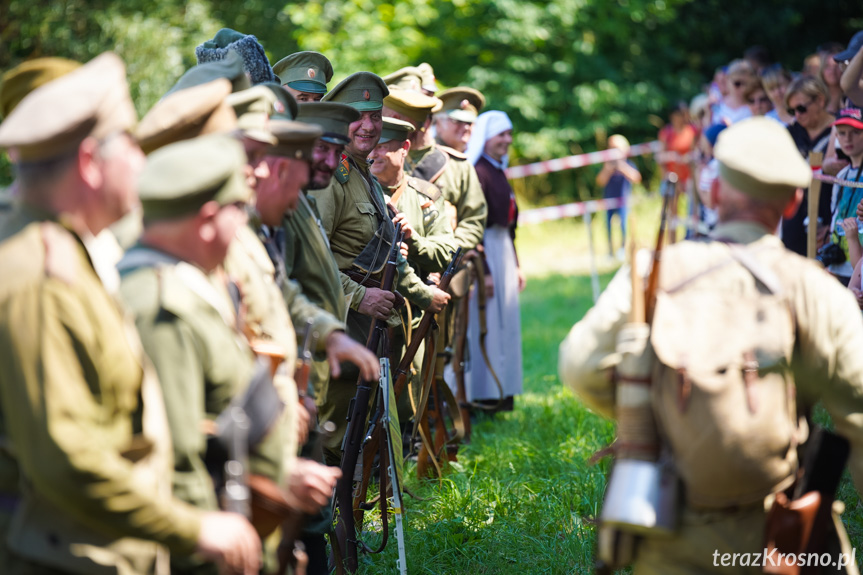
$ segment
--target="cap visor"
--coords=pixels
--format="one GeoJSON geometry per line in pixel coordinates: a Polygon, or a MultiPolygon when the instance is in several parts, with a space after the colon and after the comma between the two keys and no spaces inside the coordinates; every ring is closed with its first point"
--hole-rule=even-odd
{"type": "Polygon", "coordinates": [[[321,139],[329,143],[341,145],[346,145],[350,143],[350,139],[347,137],[339,134],[329,133],[324,133],[321,137],[321,139]]]}
{"type": "Polygon", "coordinates": [[[476,121],[477,115],[474,113],[464,110],[455,110],[448,113],[448,116],[453,119],[462,122],[469,123],[473,123],[476,121]]]}
{"type": "Polygon", "coordinates": [[[381,101],[376,102],[374,101],[360,101],[358,102],[347,103],[347,104],[361,112],[370,111],[377,111],[382,109],[383,105],[381,101]]]}
{"type": "Polygon", "coordinates": [[[857,129],[863,129],[863,121],[854,118],[844,117],[846,118],[841,118],[834,121],[833,126],[843,125],[847,125],[853,127],[857,129]]]}
{"type": "Polygon", "coordinates": [[[325,94],[327,90],[326,84],[310,80],[300,80],[289,82],[286,85],[291,88],[301,92],[317,94],[325,94]]]}

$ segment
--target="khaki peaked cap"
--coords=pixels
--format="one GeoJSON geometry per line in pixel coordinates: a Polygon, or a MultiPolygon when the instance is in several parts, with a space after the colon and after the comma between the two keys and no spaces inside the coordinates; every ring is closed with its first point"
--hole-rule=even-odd
{"type": "Polygon", "coordinates": [[[347,145],[350,141],[349,134],[349,125],[360,119],[361,115],[359,111],[349,105],[332,102],[311,102],[299,104],[297,119],[303,122],[319,126],[322,130],[321,139],[330,143],[347,145]]]}
{"type": "Polygon", "coordinates": [[[85,65],[38,88],[25,97],[0,127],[0,148],[17,148],[20,161],[25,162],[49,159],[75,150],[86,137],[98,139],[131,130],[136,122],[136,113],[130,97],[123,61],[116,55],[107,51],[85,65]]]}
{"type": "Polygon", "coordinates": [[[455,87],[440,92],[437,96],[442,102],[442,107],[440,113],[446,115],[455,120],[467,123],[473,123],[485,105],[485,99],[481,92],[472,88],[466,87],[455,87]]]}
{"type": "Polygon", "coordinates": [[[323,133],[322,129],[318,126],[303,122],[279,119],[275,119],[270,122],[269,128],[277,140],[277,144],[268,149],[267,155],[298,159],[312,160],[312,152],[315,142],[323,133]]]}
{"type": "Polygon", "coordinates": [[[387,86],[379,76],[369,72],[357,72],[347,77],[323,97],[322,101],[342,103],[353,107],[361,112],[382,110],[383,100],[389,93],[387,86]]]}
{"type": "Polygon", "coordinates": [[[0,78],[0,118],[8,116],[24,97],[37,88],[70,72],[81,67],[81,63],[63,58],[47,57],[26,61],[4,73],[0,78]]]}
{"type": "Polygon", "coordinates": [[[786,128],[770,118],[756,117],[741,121],[724,130],[719,134],[715,150],[715,156],[719,163],[719,174],[722,179],[741,192],[755,198],[768,199],[786,194],[795,189],[809,187],[813,173],[807,162],[803,159],[786,128]]]}
{"type": "Polygon", "coordinates": [[[436,80],[433,68],[430,64],[423,62],[416,67],[421,76],[422,82],[422,89],[435,93],[437,90],[436,80]]]}
{"type": "Polygon", "coordinates": [[[384,117],[382,130],[379,145],[394,140],[402,143],[407,140],[409,134],[415,130],[414,126],[408,122],[390,117],[384,117]]]}
{"type": "Polygon", "coordinates": [[[269,116],[274,119],[294,120],[298,112],[298,103],[294,97],[282,86],[276,83],[266,82],[257,85],[265,87],[273,92],[277,100],[273,104],[274,112],[269,116]]]}
{"type": "Polygon", "coordinates": [[[280,79],[282,84],[301,92],[323,94],[327,93],[327,84],[332,78],[334,71],[330,62],[322,53],[311,51],[302,51],[290,55],[282,59],[273,66],[273,70],[280,79]]]}
{"type": "Polygon", "coordinates": [[[244,136],[274,146],[277,142],[268,127],[269,119],[276,111],[276,104],[279,100],[275,93],[268,87],[262,85],[258,85],[246,90],[229,95],[226,100],[229,105],[233,107],[238,119],[238,126],[244,136]]]}
{"type": "Polygon", "coordinates": [[[246,182],[244,170],[247,160],[242,144],[232,137],[224,134],[213,134],[167,145],[154,152],[149,156],[138,182],[139,195],[145,221],[153,221],[180,218],[194,214],[208,201],[217,201],[221,206],[237,202],[247,202],[252,198],[252,193],[246,182]]]}
{"type": "Polygon", "coordinates": [[[135,129],[135,135],[143,151],[148,154],[161,147],[175,142],[213,133],[226,133],[237,129],[237,117],[232,107],[226,102],[226,98],[231,92],[232,86],[230,81],[224,78],[220,78],[207,83],[173,93],[159,101],[144,117],[135,129]]]}
{"type": "Polygon", "coordinates": [[[394,89],[384,98],[384,106],[389,109],[409,118],[421,127],[426,121],[431,113],[440,102],[437,98],[428,96],[420,92],[410,90],[394,89]]]}
{"type": "Polygon", "coordinates": [[[391,89],[398,88],[396,89],[419,91],[423,88],[423,73],[418,67],[408,66],[400,69],[392,73],[382,77],[383,80],[387,85],[391,89]]]}

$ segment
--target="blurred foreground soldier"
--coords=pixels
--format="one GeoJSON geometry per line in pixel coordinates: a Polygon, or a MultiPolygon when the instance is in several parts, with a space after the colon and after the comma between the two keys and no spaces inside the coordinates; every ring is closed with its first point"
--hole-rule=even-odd
{"type": "Polygon", "coordinates": [[[137,201],[134,182],[143,165],[143,155],[127,133],[136,121],[122,63],[114,54],[104,54],[82,67],[30,93],[0,127],[0,147],[16,150],[20,202],[0,227],[0,265],[5,273],[0,295],[0,336],[5,342],[0,363],[0,432],[7,447],[0,461],[0,485],[4,503],[0,518],[0,573],[167,573],[166,556],[155,543],[163,545],[175,556],[198,554],[210,560],[225,559],[234,570],[257,574],[260,546],[253,528],[240,515],[202,512],[170,496],[171,443],[159,384],[144,356],[139,339],[116,299],[118,280],[112,263],[90,249],[92,238],[130,210],[137,201]]]}
{"type": "MultiPolygon", "coordinates": [[[[383,98],[389,93],[379,76],[366,72],[359,72],[350,76],[328,93],[324,100],[350,105],[360,112],[360,118],[349,125],[350,142],[345,149],[345,154],[329,187],[314,192],[323,227],[330,241],[330,247],[340,270],[341,283],[349,308],[347,319],[348,334],[357,342],[365,342],[374,319],[388,320],[393,328],[401,324],[394,306],[396,295],[378,288],[395,233],[380,185],[369,170],[368,157],[377,144],[381,134],[383,98]]],[[[396,285],[403,296],[421,308],[437,312],[446,305],[449,295],[434,287],[423,284],[412,268],[400,256],[396,285]]],[[[336,463],[340,460],[339,445],[346,429],[346,421],[337,414],[333,422],[339,426],[327,452],[328,462],[336,463]]],[[[342,364],[340,378],[334,378],[330,385],[341,385],[346,390],[355,385],[359,374],[353,366],[342,364]]]]}
{"type": "Polygon", "coordinates": [[[222,28],[213,38],[196,47],[195,53],[198,65],[224,60],[232,50],[242,58],[242,66],[250,81],[254,85],[266,82],[275,82],[276,78],[263,47],[257,40],[255,36],[243,34],[232,29],[222,28]]]}
{"type": "Polygon", "coordinates": [[[284,88],[299,102],[313,102],[320,101],[327,92],[327,84],[332,78],[334,72],[331,63],[323,54],[312,51],[305,51],[292,54],[282,59],[273,66],[273,70],[280,80],[284,88]]]}
{"type": "MultiPolygon", "coordinates": [[[[245,203],[252,197],[243,175],[244,156],[242,146],[226,135],[211,135],[166,146],[150,155],[139,184],[145,227],[138,244],[130,249],[118,266],[122,276],[122,295],[136,316],[136,325],[145,349],[154,364],[162,386],[174,447],[174,494],[202,510],[219,510],[216,490],[206,464],[207,436],[213,433],[214,420],[228,407],[234,397],[245,391],[256,369],[252,351],[236,327],[236,317],[225,285],[209,275],[221,265],[237,230],[246,223],[245,203]]],[[[270,432],[251,452],[248,471],[279,481],[281,472],[281,447],[279,434],[270,432]]],[[[217,573],[217,566],[183,558],[172,558],[172,573],[217,573]]]]}
{"type": "MultiPolygon", "coordinates": [[[[758,573],[774,559],[765,558],[767,511],[774,494],[780,504],[797,473],[797,446],[808,438],[807,417],[819,400],[832,416],[836,431],[850,442],[850,470],[859,494],[863,487],[863,328],[853,296],[816,264],[787,250],[773,233],[782,216],[794,213],[812,176],[808,164],[802,160],[785,128],[770,119],[753,118],[731,126],[719,136],[715,155],[721,167],[711,191],[720,220],[709,239],[679,242],[662,250],[654,317],[648,332],[643,321],[628,318],[633,308],[629,265],[622,268],[585,318],[576,324],[560,348],[560,379],[576,391],[588,406],[607,417],[614,417],[616,388],[614,374],[626,349],[616,349],[615,339],[630,344],[649,338],[646,372],[653,373],[646,406],[656,422],[656,433],[684,487],[685,501],[677,511],[676,531],[664,537],[652,531],[645,534],[636,550],[634,574],[683,574],[727,571],[732,554],[748,555],[748,563],[737,563],[735,573],[758,573]]],[[[827,515],[823,552],[835,553],[839,542],[848,543],[836,514],[839,541],[827,515]]],[[[804,479],[823,470],[816,465],[807,468],[812,440],[803,447],[804,479]]],[[[844,556],[846,572],[858,572],[850,554],[844,556]]],[[[639,258],[639,271],[646,271],[647,258],[639,258]]]]}
{"type": "MultiPolygon", "coordinates": [[[[24,97],[37,88],[80,67],[80,63],[62,58],[54,58],[48,57],[26,61],[0,76],[0,121],[10,115],[24,97]]],[[[0,216],[12,208],[17,185],[14,181],[8,188],[0,188],[0,216]]]]}
{"type": "Polygon", "coordinates": [[[185,72],[170,90],[164,95],[163,99],[175,92],[210,82],[220,78],[228,79],[232,85],[232,92],[238,92],[250,88],[251,84],[243,68],[243,60],[237,52],[229,50],[223,59],[200,64],[191,68],[185,72]]]}
{"type": "Polygon", "coordinates": [[[434,115],[437,143],[452,148],[459,152],[464,153],[470,139],[474,123],[485,104],[485,98],[479,91],[466,87],[456,87],[445,90],[436,96],[442,101],[442,108],[434,115]]]}

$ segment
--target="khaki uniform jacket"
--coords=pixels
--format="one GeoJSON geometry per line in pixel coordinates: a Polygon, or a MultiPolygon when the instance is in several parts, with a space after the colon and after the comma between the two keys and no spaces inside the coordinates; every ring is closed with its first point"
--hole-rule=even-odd
{"type": "Polygon", "coordinates": [[[244,333],[254,343],[260,341],[277,343],[284,357],[282,366],[274,377],[274,384],[284,404],[280,432],[284,448],[284,463],[288,464],[296,455],[299,447],[295,427],[298,414],[298,391],[293,375],[297,359],[296,333],[280,290],[276,283],[276,270],[264,246],[254,230],[261,228],[251,219],[250,224],[239,229],[234,240],[230,245],[224,264],[225,273],[239,286],[243,314],[242,319],[244,333]]]}
{"type": "MultiPolygon", "coordinates": [[[[322,351],[328,335],[338,329],[344,330],[348,310],[340,274],[323,228],[314,197],[308,196],[304,191],[295,213],[286,214],[282,222],[285,229],[284,257],[286,275],[298,283],[306,300],[314,306],[291,308],[291,317],[297,326],[305,325],[308,320],[312,320],[312,328],[319,334],[318,349],[322,351]]],[[[302,338],[304,334],[298,333],[298,337],[302,338]]]]}
{"type": "Polygon", "coordinates": [[[409,247],[408,260],[411,266],[423,277],[428,273],[441,272],[445,270],[458,246],[446,214],[444,199],[441,192],[435,185],[407,175],[397,187],[389,192],[390,197],[395,199],[394,205],[399,211],[404,213],[417,234],[407,241],[409,247]]]}
{"type": "MultiPolygon", "coordinates": [[[[130,249],[119,266],[122,272],[121,293],[136,316],[136,324],[146,351],[156,367],[162,386],[174,443],[174,491],[176,496],[202,509],[218,510],[213,484],[204,463],[207,439],[201,424],[206,420],[214,420],[248,384],[254,370],[254,356],[245,339],[233,326],[236,320],[227,294],[218,278],[211,277],[195,266],[139,244],[130,249]],[[150,252],[160,259],[155,265],[137,265],[136,258],[143,252],[150,252]]],[[[250,455],[250,470],[278,481],[280,477],[282,450],[279,434],[270,433],[250,455]]]]}
{"type": "MultiPolygon", "coordinates": [[[[337,175],[326,189],[310,191],[316,200],[322,223],[330,242],[330,247],[339,269],[343,271],[351,269],[355,259],[374,238],[379,225],[379,218],[392,222],[386,210],[382,190],[376,179],[369,173],[367,161],[347,156],[349,166],[346,183],[340,183],[337,175]]],[[[399,257],[396,286],[403,296],[423,309],[427,308],[432,300],[432,291],[419,278],[403,257],[399,257]]],[[[344,293],[350,297],[349,309],[356,311],[365,294],[365,288],[342,273],[341,278],[344,293]]],[[[365,342],[368,332],[354,331],[349,320],[349,334],[359,341],[365,342]]],[[[381,250],[389,251],[389,245],[382,245],[381,250]]]]}
{"type": "MultiPolygon", "coordinates": [[[[179,555],[193,552],[200,527],[199,512],[162,492],[156,479],[142,480],[132,462],[165,449],[164,467],[159,471],[166,480],[170,475],[170,447],[157,382],[145,378],[145,359],[131,321],[125,321],[123,310],[106,289],[82,240],[44,214],[18,205],[0,225],[0,269],[4,270],[0,291],[0,431],[5,448],[0,459],[0,490],[8,497],[21,497],[10,534],[0,535],[19,556],[38,553],[40,564],[65,553],[70,572],[74,563],[67,545],[86,542],[90,530],[107,543],[125,536],[160,542],[179,555]],[[147,433],[154,414],[162,421],[161,437],[147,433]],[[60,542],[49,549],[37,549],[50,535],[60,542]],[[19,493],[18,473],[26,478],[28,490],[19,493]]],[[[94,568],[89,573],[118,572],[94,568]]],[[[2,563],[0,572],[15,572],[2,563]]]]}
{"type": "MultiPolygon", "coordinates": [[[[832,417],[837,431],[851,442],[850,470],[858,492],[863,493],[863,386],[863,325],[860,320],[860,311],[851,293],[815,263],[784,249],[779,239],[757,224],[744,222],[731,222],[718,225],[711,236],[750,246],[753,257],[777,276],[796,317],[797,333],[791,365],[797,390],[797,406],[805,410],[821,400],[832,417]]],[[[616,335],[627,321],[631,306],[631,288],[629,266],[624,266],[617,274],[592,309],[573,328],[560,347],[559,368],[561,380],[575,391],[589,407],[608,417],[614,416],[614,393],[611,371],[620,360],[615,348],[616,335]]],[[[761,510],[740,516],[749,518],[745,521],[729,515],[687,534],[683,528],[679,537],[662,544],[652,539],[639,556],[656,564],[691,563],[693,545],[704,538],[703,547],[717,548],[714,537],[725,537],[733,552],[762,551],[761,529],[751,521],[764,522],[761,510]],[[681,552],[691,555],[684,559],[681,552]]],[[[729,257],[727,248],[719,242],[692,242],[686,241],[665,248],[663,260],[692,262],[685,270],[662,264],[659,287],[672,285],[729,257]]],[[[723,281],[732,283],[738,275],[718,269],[709,276],[720,290],[723,281]]],[[[704,526],[705,518],[692,518],[692,512],[685,510],[683,519],[704,526]]],[[[638,262],[646,275],[650,259],[644,256],[638,262]]],[[[713,557],[699,551],[707,566],[713,557]]],[[[673,435],[673,428],[662,432],[673,435]]],[[[682,569],[673,573],[692,572],[682,569]]]]}
{"type": "Polygon", "coordinates": [[[407,172],[412,175],[412,167],[419,163],[428,155],[436,151],[441,151],[447,154],[448,160],[442,174],[431,181],[442,191],[445,200],[455,207],[458,219],[458,225],[454,232],[457,243],[466,251],[475,248],[483,239],[486,224],[487,204],[476,171],[464,155],[451,148],[437,144],[434,144],[428,148],[411,150],[405,166],[407,172]]]}

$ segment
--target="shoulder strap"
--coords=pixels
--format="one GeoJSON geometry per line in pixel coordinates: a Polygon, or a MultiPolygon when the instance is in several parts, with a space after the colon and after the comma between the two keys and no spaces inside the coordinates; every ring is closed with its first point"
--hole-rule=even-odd
{"type": "Polygon", "coordinates": [[[50,277],[56,278],[70,285],[75,282],[78,270],[79,258],[76,252],[77,247],[71,233],[61,227],[49,222],[45,222],[40,225],[40,230],[45,256],[44,265],[45,273],[50,277]]]}
{"type": "Polygon", "coordinates": [[[442,193],[439,188],[430,182],[413,177],[410,176],[409,183],[416,191],[430,199],[432,202],[436,201],[441,197],[442,193]]]}
{"type": "Polygon", "coordinates": [[[760,263],[753,257],[752,252],[762,249],[767,246],[753,249],[734,243],[724,243],[729,249],[729,258],[712,265],[683,280],[663,291],[670,294],[677,292],[696,280],[717,270],[733,262],[737,262],[749,271],[756,280],[763,285],[768,292],[778,296],[782,291],[781,283],[775,273],[760,263]]]}
{"type": "Polygon", "coordinates": [[[336,179],[340,184],[344,184],[348,181],[350,174],[350,166],[348,161],[347,156],[343,155],[334,175],[336,179]]]}
{"type": "Polygon", "coordinates": [[[443,145],[438,144],[437,147],[442,150],[455,159],[462,161],[467,159],[467,155],[461,152],[460,152],[453,148],[443,145]]]}
{"type": "Polygon", "coordinates": [[[417,178],[433,183],[441,176],[449,160],[449,156],[437,146],[427,154],[415,165],[411,171],[411,175],[417,178]]]}

